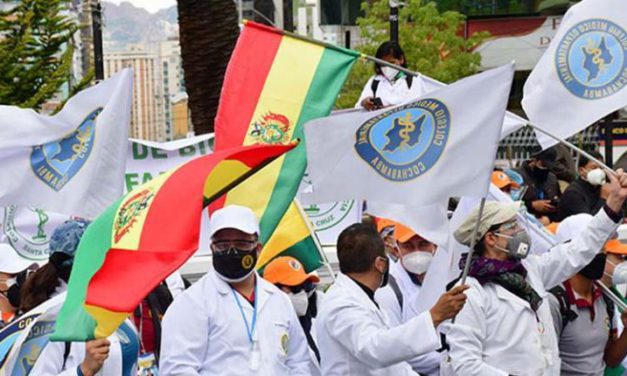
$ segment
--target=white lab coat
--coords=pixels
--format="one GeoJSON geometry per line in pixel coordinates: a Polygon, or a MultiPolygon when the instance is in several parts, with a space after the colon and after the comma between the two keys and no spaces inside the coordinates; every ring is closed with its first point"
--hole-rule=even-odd
{"type": "Polygon", "coordinates": [[[324,376],[342,376],[349,375],[370,376],[393,376],[416,375],[405,361],[421,354],[436,350],[440,347],[440,337],[433,324],[430,314],[426,312],[404,324],[391,328],[386,316],[357,284],[347,276],[340,272],[335,282],[326,293],[324,303],[319,312],[315,327],[321,358],[321,371],[324,376]]]}
{"type": "MultiPolygon", "coordinates": [[[[398,299],[390,284],[377,290],[375,294],[375,299],[379,305],[381,310],[387,315],[390,325],[394,327],[408,321],[412,318],[419,315],[412,307],[418,304],[412,301],[419,299],[420,287],[413,282],[399,259],[399,261],[390,264],[390,274],[395,280],[401,293],[403,300],[403,307],[400,306],[398,299]]],[[[439,368],[441,360],[441,353],[434,351],[429,353],[416,357],[408,361],[414,370],[423,375],[434,376],[439,374],[439,368]]]]}
{"type": "MultiPolygon", "coordinates": [[[[29,375],[46,376],[78,376],[77,368],[83,361],[85,357],[85,342],[71,342],[70,346],[70,351],[65,364],[65,368],[63,368],[63,358],[65,350],[65,342],[49,342],[42,351],[31,371],[29,375]]],[[[98,374],[98,376],[120,376],[122,373],[122,353],[120,343],[120,338],[116,332],[107,338],[111,342],[109,355],[98,374]]],[[[132,322],[127,320],[128,326],[134,329],[132,322]]]]}
{"type": "Polygon", "coordinates": [[[446,337],[450,347],[449,356],[444,362],[441,368],[451,372],[451,367],[458,375],[469,376],[473,375],[482,376],[515,374],[520,375],[560,375],[560,365],[558,345],[547,296],[549,289],[569,278],[591,261],[618,226],[602,208],[591,222],[588,228],[568,243],[560,245],[541,255],[531,255],[522,262],[528,272],[527,280],[534,289],[544,300],[535,314],[527,302],[519,298],[499,285],[489,283],[482,286],[476,279],[469,277],[466,282],[471,288],[466,292],[468,299],[463,309],[457,316],[454,324],[450,325],[446,337]]]}
{"type": "MultiPolygon", "coordinates": [[[[268,282],[257,276],[257,301],[258,305],[255,331],[260,353],[258,370],[251,370],[252,345],[239,307],[233,295],[231,286],[222,280],[211,270],[210,272],[176,298],[163,317],[160,368],[160,376],[227,375],[266,375],[270,376],[291,375],[308,375],[310,361],[307,342],[295,312],[287,295],[268,282]]],[[[253,308],[246,300],[236,293],[249,324],[252,324],[253,308]]]]}
{"type": "Polygon", "coordinates": [[[372,80],[378,80],[379,82],[376,92],[376,97],[381,99],[383,106],[387,107],[388,106],[398,105],[419,97],[424,94],[425,90],[424,91],[421,75],[413,77],[411,88],[408,88],[406,78],[401,78],[392,83],[382,75],[375,75],[370,78],[365,85],[359,98],[354,108],[363,108],[361,102],[368,97],[373,97],[372,86],[372,80]]]}

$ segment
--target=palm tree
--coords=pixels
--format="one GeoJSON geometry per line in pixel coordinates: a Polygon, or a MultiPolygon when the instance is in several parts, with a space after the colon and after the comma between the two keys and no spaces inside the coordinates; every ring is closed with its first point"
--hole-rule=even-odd
{"type": "Polygon", "coordinates": [[[186,90],[188,95],[193,127],[196,135],[212,132],[214,128],[214,119],[217,111],[224,74],[231,54],[239,33],[238,16],[234,0],[177,0],[181,51],[186,90]]]}

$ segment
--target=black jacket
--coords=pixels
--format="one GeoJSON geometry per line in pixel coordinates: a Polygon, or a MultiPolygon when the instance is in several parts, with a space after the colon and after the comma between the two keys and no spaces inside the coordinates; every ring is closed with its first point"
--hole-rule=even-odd
{"type": "Polygon", "coordinates": [[[587,213],[592,215],[596,214],[605,203],[605,200],[601,199],[600,194],[601,187],[592,185],[586,181],[579,178],[569,185],[569,186],[562,195],[558,209],[558,220],[561,221],[571,215],[583,213],[587,213]]]}
{"type": "Polygon", "coordinates": [[[553,198],[560,197],[561,193],[556,175],[549,171],[545,180],[541,181],[537,180],[527,162],[523,162],[522,166],[515,170],[520,173],[527,188],[525,195],[523,196],[523,200],[529,212],[537,216],[547,215],[553,222],[557,218],[556,213],[553,214],[537,213],[533,210],[531,203],[537,200],[552,200],[553,198]]]}

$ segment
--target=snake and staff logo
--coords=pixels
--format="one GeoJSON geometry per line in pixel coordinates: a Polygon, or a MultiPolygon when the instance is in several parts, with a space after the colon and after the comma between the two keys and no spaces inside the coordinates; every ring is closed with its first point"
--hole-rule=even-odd
{"type": "Polygon", "coordinates": [[[30,159],[31,166],[37,177],[43,182],[55,191],[60,191],[79,171],[87,161],[93,148],[95,135],[96,119],[103,109],[99,108],[90,113],[77,128],[77,129],[60,140],[33,147],[30,159]]]}
{"type": "Polygon", "coordinates": [[[445,148],[450,131],[450,114],[446,105],[437,99],[429,98],[414,102],[386,111],[362,124],[357,130],[355,148],[359,156],[372,168],[385,179],[396,182],[402,182],[414,180],[428,171],[437,163],[445,148]]]}
{"type": "Polygon", "coordinates": [[[24,258],[35,260],[46,260],[49,256],[49,244],[50,236],[55,227],[59,224],[58,218],[53,217],[51,221],[49,214],[42,209],[10,205],[4,208],[4,222],[3,231],[10,245],[24,258]]]}
{"type": "Polygon", "coordinates": [[[627,32],[620,26],[610,21],[602,19],[590,19],[578,23],[569,29],[561,39],[556,51],[555,58],[556,70],[561,82],[571,93],[580,98],[593,100],[608,97],[622,90],[627,84],[627,32]]]}

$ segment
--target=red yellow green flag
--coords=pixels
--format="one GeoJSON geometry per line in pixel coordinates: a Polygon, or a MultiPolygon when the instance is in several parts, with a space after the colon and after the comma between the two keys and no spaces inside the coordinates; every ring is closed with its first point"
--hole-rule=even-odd
{"type": "MultiPolygon", "coordinates": [[[[242,145],[283,143],[298,138],[304,138],[303,126],[307,121],[328,115],[345,80],[359,54],[354,51],[333,47],[326,47],[285,35],[278,30],[251,22],[247,22],[239,38],[226,72],[220,103],[215,124],[216,150],[242,145]]],[[[273,250],[262,252],[260,265],[289,247],[299,243],[307,248],[313,244],[304,220],[295,208],[290,210],[290,217],[282,220],[294,198],[306,167],[306,157],[304,144],[293,152],[278,159],[260,173],[232,191],[221,201],[220,205],[237,204],[251,207],[260,219],[261,234],[260,239],[263,244],[273,245],[273,250]],[[285,233],[279,235],[278,239],[270,239],[276,232],[287,228],[298,229],[298,235],[285,233]]],[[[319,258],[308,265],[319,264],[319,258]]]]}
{"type": "Polygon", "coordinates": [[[204,207],[261,168],[293,148],[295,143],[288,145],[262,145],[236,148],[225,150],[193,160],[146,183],[132,191],[105,210],[87,229],[79,245],[69,283],[67,298],[59,314],[52,340],[63,341],[81,341],[106,337],[114,332],[123,321],[155,286],[180,267],[198,249],[201,214],[204,207]]]}

